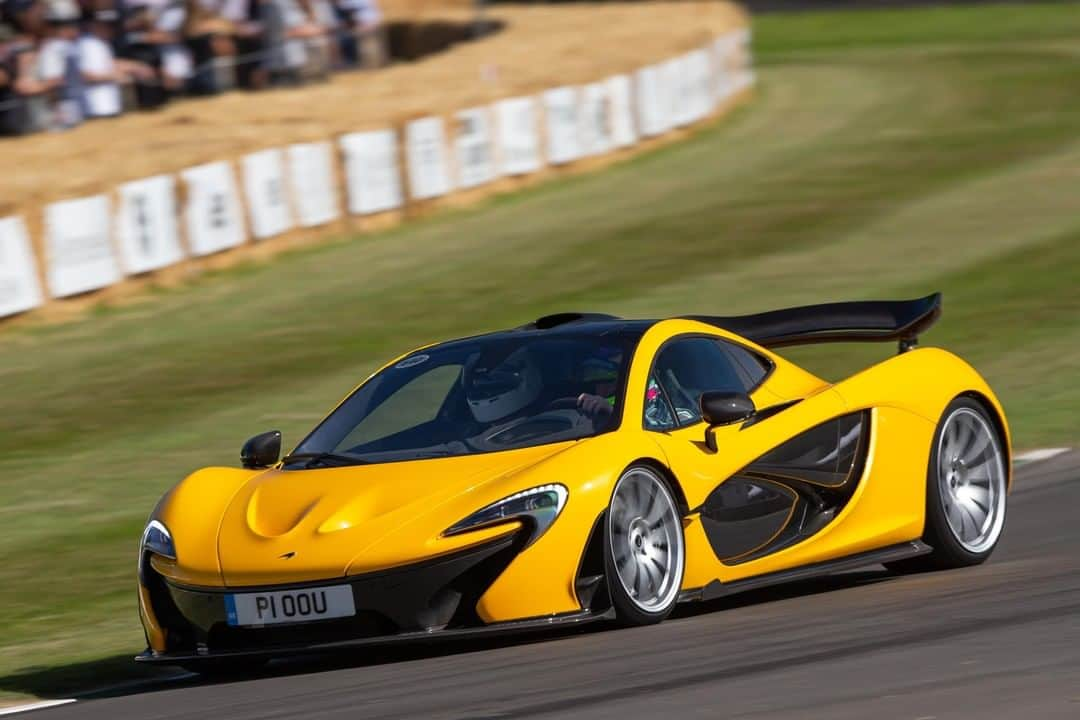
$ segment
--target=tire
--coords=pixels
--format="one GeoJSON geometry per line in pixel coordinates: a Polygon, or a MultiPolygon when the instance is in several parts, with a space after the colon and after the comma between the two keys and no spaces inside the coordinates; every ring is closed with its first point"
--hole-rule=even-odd
{"type": "Polygon", "coordinates": [[[622,625],[637,626],[658,623],[669,615],[677,602],[685,568],[685,542],[680,511],[670,488],[662,476],[646,465],[633,465],[622,474],[614,488],[605,519],[604,546],[605,575],[617,621],[622,625]]]}
{"type": "Polygon", "coordinates": [[[886,565],[889,569],[902,572],[959,568],[981,564],[989,558],[998,543],[1005,524],[1007,500],[1004,440],[983,405],[969,398],[959,397],[949,404],[939,421],[934,437],[927,474],[925,526],[923,540],[934,549],[930,554],[886,565]]]}

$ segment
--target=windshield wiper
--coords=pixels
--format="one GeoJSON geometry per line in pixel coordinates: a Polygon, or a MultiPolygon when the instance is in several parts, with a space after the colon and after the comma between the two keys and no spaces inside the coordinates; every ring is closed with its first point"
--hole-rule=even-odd
{"type": "Polygon", "coordinates": [[[354,465],[369,464],[369,461],[354,456],[331,452],[313,452],[309,453],[298,453],[286,456],[282,462],[287,465],[303,461],[305,470],[319,464],[354,465]]]}

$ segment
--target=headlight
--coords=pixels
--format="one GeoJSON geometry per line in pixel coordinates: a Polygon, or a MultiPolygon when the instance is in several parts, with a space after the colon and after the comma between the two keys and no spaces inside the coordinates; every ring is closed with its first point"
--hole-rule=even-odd
{"type": "Polygon", "coordinates": [[[140,550],[140,558],[148,552],[170,559],[176,560],[176,552],[171,535],[167,528],[159,520],[151,520],[146,527],[142,536],[140,550]]]}
{"type": "Polygon", "coordinates": [[[560,513],[564,506],[568,497],[568,489],[560,484],[549,484],[523,491],[510,496],[488,506],[470,515],[444,531],[443,536],[450,536],[515,519],[528,519],[532,525],[532,533],[526,544],[530,544],[540,537],[551,525],[560,513]]]}

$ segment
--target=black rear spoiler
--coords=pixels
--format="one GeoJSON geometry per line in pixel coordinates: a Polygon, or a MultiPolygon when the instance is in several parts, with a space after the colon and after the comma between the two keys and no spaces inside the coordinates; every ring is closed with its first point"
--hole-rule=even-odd
{"type": "Polygon", "coordinates": [[[898,341],[900,353],[917,345],[917,336],[931,326],[941,314],[942,300],[940,292],[922,298],[902,301],[864,301],[832,303],[791,308],[740,316],[690,316],[686,318],[710,324],[739,335],[766,347],[833,342],[876,341],[898,341]]]}

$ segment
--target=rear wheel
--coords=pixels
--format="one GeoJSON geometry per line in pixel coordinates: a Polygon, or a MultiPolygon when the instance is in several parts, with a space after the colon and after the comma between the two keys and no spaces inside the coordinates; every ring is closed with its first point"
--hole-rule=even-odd
{"type": "Polygon", "coordinates": [[[668,616],[678,599],[685,565],[685,545],[680,512],[666,481],[651,467],[635,465],[626,470],[615,485],[607,515],[605,533],[605,568],[610,595],[619,621],[628,625],[645,625],[659,622],[668,616]]]}
{"type": "Polygon", "coordinates": [[[888,565],[892,569],[903,571],[954,568],[980,564],[990,556],[999,540],[1005,524],[1007,495],[1004,441],[983,406],[969,398],[958,398],[947,407],[937,427],[928,470],[926,518],[924,539],[934,550],[928,555],[888,565]]]}

